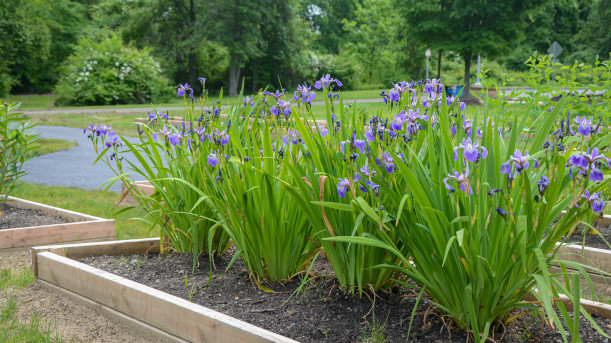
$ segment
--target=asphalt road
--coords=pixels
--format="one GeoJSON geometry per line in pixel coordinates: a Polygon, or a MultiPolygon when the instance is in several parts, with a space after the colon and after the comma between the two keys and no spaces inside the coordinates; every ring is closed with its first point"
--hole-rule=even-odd
{"type": "MultiPolygon", "coordinates": [[[[92,165],[97,156],[90,141],[81,129],[53,126],[36,126],[35,131],[41,134],[41,138],[61,139],[75,142],[79,145],[69,149],[36,157],[25,163],[24,170],[28,172],[22,179],[27,182],[45,185],[75,187],[87,190],[103,189],[102,184],[116,175],[106,164],[100,161],[96,165],[92,165]]],[[[118,181],[108,190],[119,193],[122,187],[118,181]]],[[[142,178],[135,177],[135,180],[142,180],[142,178]]]]}

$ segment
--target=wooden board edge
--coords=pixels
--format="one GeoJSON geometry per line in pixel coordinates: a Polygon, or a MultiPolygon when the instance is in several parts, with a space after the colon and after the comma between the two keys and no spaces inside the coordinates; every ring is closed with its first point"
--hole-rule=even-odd
{"type": "Polygon", "coordinates": [[[73,222],[60,224],[56,224],[0,230],[0,250],[7,249],[55,244],[62,242],[77,242],[88,241],[93,239],[100,240],[114,240],[115,236],[115,221],[111,220],[101,219],[102,220],[73,222]]]}
{"type": "Polygon", "coordinates": [[[36,209],[41,211],[46,214],[54,215],[58,215],[63,218],[73,222],[76,221],[89,221],[106,220],[106,219],[77,212],[64,209],[57,207],[23,199],[14,197],[9,195],[7,203],[10,205],[16,205],[16,207],[27,209],[36,209]]]}
{"type": "Polygon", "coordinates": [[[152,338],[165,342],[180,343],[188,343],[188,342],[159,329],[133,318],[87,298],[79,295],[68,290],[52,284],[46,281],[38,279],[37,283],[44,288],[56,291],[89,308],[99,313],[110,319],[114,322],[120,322],[125,326],[138,331],[138,336],[144,340],[152,338]],[[145,332],[145,336],[141,334],[145,332]]]}
{"type": "Polygon", "coordinates": [[[293,340],[221,313],[190,302],[186,300],[104,271],[50,252],[40,252],[37,259],[38,269],[38,278],[112,308],[118,311],[154,326],[161,324],[158,328],[180,338],[193,341],[220,342],[249,342],[298,343],[293,340]],[[179,322],[167,323],[166,318],[181,318],[179,322]],[[190,334],[185,328],[191,329],[190,334]]]}

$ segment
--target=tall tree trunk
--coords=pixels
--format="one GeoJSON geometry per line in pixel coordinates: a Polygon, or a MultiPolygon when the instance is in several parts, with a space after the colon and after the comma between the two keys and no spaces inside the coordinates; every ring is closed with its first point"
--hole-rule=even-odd
{"type": "Polygon", "coordinates": [[[236,61],[232,61],[230,67],[230,76],[229,92],[230,96],[237,96],[238,94],[238,86],[240,75],[241,68],[240,68],[238,63],[236,61]]]}
{"type": "MultiPolygon", "coordinates": [[[[195,52],[194,47],[190,46],[189,45],[188,62],[188,74],[189,72],[188,78],[192,88],[195,84],[195,52]]],[[[195,17],[194,0],[190,0],[189,17],[190,26],[193,27],[195,24],[195,17]]]]}
{"type": "Polygon", "coordinates": [[[473,96],[471,95],[469,90],[470,88],[470,74],[471,62],[472,54],[473,53],[470,52],[463,54],[465,71],[464,69],[464,81],[465,83],[463,91],[463,95],[466,101],[467,100],[473,100],[473,96]]]}
{"type": "Polygon", "coordinates": [[[438,57],[437,72],[437,79],[440,79],[441,73],[441,68],[442,54],[442,50],[440,49],[438,53],[438,57]]]}

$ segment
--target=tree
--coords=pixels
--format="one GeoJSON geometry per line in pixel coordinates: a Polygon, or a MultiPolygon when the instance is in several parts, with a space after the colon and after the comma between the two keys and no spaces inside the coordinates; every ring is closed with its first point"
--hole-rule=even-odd
{"type": "Polygon", "coordinates": [[[314,39],[311,45],[313,49],[322,53],[329,53],[338,54],[347,41],[346,33],[343,28],[343,19],[350,21],[354,20],[357,0],[301,0],[301,16],[305,21],[309,23],[314,34],[314,39]]]}
{"type": "Polygon", "coordinates": [[[513,44],[519,41],[527,23],[526,18],[531,11],[538,8],[544,1],[540,0],[512,0],[502,1],[470,0],[411,0],[397,4],[405,16],[406,24],[412,26],[412,32],[423,41],[431,44],[434,48],[453,51],[459,54],[464,61],[465,96],[470,97],[469,91],[471,62],[473,58],[479,54],[492,58],[510,50],[513,44]]]}
{"type": "Polygon", "coordinates": [[[264,12],[268,10],[262,0],[226,0],[214,2],[210,5],[212,28],[210,32],[229,50],[230,58],[229,93],[232,97],[238,95],[238,86],[240,79],[242,69],[249,60],[255,58],[262,56],[263,51],[266,47],[266,42],[263,38],[260,28],[260,23],[264,12]]]}

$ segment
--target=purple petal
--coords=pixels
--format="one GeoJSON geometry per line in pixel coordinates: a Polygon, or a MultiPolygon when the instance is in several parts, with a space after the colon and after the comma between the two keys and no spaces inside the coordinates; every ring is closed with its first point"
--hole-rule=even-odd
{"type": "Polygon", "coordinates": [[[502,165],[500,170],[502,174],[506,174],[510,172],[510,163],[508,162],[502,165]]]}
{"type": "Polygon", "coordinates": [[[601,211],[604,209],[605,205],[604,201],[602,199],[598,198],[599,199],[596,199],[590,203],[591,207],[595,213],[603,212],[601,211]]]}
{"type": "Polygon", "coordinates": [[[487,156],[488,152],[486,148],[482,146],[480,148],[482,151],[482,159],[485,159],[487,156]]]}
{"type": "Polygon", "coordinates": [[[470,162],[475,162],[477,159],[479,154],[477,149],[471,149],[473,150],[465,149],[464,154],[465,159],[470,162]]]}
{"type": "Polygon", "coordinates": [[[594,182],[603,181],[604,177],[602,172],[598,169],[593,169],[590,174],[589,179],[590,181],[594,182]]]}

